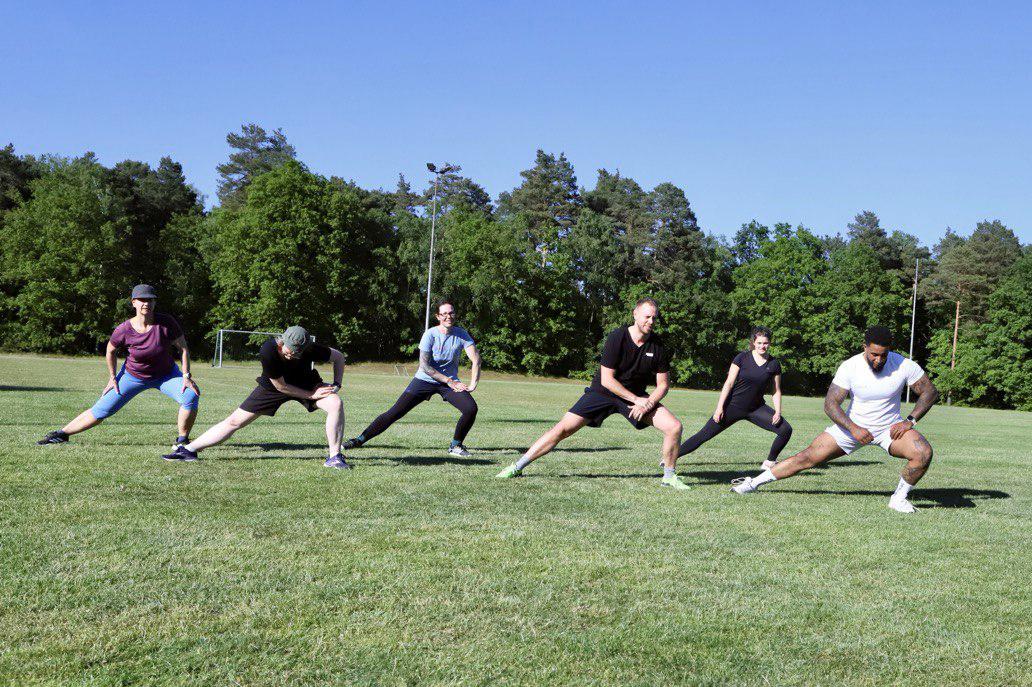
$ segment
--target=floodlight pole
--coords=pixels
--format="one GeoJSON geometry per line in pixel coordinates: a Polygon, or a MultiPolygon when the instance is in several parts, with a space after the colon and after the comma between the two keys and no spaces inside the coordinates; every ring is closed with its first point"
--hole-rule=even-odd
{"type": "Polygon", "coordinates": [[[425,319],[424,330],[429,329],[429,324],[432,282],[432,273],[434,257],[435,234],[436,212],[438,189],[438,185],[441,175],[452,171],[456,168],[451,165],[447,165],[439,170],[431,163],[427,163],[428,170],[435,174],[434,185],[431,230],[430,245],[428,267],[425,319]]]}
{"type": "MultiPolygon", "coordinates": [[[[913,358],[914,341],[915,335],[916,313],[916,303],[918,280],[919,257],[917,258],[915,266],[915,273],[913,286],[912,305],[912,316],[909,357],[912,361],[913,358]]],[[[910,387],[908,384],[906,396],[906,403],[910,404],[910,387]]]]}

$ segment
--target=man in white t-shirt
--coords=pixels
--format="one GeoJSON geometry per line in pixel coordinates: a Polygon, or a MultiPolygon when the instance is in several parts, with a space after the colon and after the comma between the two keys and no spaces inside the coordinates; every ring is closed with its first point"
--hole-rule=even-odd
{"type": "Polygon", "coordinates": [[[933,454],[931,445],[914,427],[938,399],[938,391],[918,364],[890,350],[893,342],[891,332],[885,327],[875,326],[866,330],[864,351],[846,360],[839,366],[825,398],[824,410],[834,423],[814,439],[806,449],[755,477],[735,480],[733,491],[743,494],[755,491],[761,485],[791,476],[872,443],[878,445],[891,455],[906,460],[898,486],[889,501],[889,507],[902,513],[912,513],[916,510],[907,498],[910,490],[926,472],[933,454]],[[900,405],[901,392],[908,384],[919,396],[911,414],[903,420],[900,405]],[[847,396],[852,398],[847,414],[840,406],[847,396]]]}

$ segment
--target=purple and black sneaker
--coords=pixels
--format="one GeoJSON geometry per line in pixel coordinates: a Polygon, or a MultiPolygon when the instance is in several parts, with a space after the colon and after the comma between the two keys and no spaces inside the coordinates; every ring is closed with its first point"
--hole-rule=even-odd
{"type": "Polygon", "coordinates": [[[188,449],[185,446],[181,445],[176,447],[173,452],[162,456],[165,461],[177,461],[190,462],[197,461],[198,457],[197,453],[188,449]]]}
{"type": "Polygon", "coordinates": [[[346,469],[348,470],[353,469],[353,466],[347,463],[343,454],[338,452],[336,455],[330,457],[324,462],[324,466],[326,467],[338,469],[346,469]]]}

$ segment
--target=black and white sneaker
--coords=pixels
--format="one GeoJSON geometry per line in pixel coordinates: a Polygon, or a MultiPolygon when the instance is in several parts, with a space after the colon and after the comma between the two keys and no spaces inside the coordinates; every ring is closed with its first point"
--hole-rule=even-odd
{"type": "Polygon", "coordinates": [[[163,455],[162,458],[166,461],[177,461],[190,462],[197,461],[198,457],[197,453],[188,449],[183,445],[181,445],[176,447],[172,453],[163,455]]]}
{"type": "Polygon", "coordinates": [[[62,430],[56,430],[47,433],[44,438],[38,441],[36,445],[59,444],[68,442],[69,436],[62,430]]]}
{"type": "Polygon", "coordinates": [[[449,447],[448,454],[460,457],[469,457],[472,455],[462,443],[449,447]]]}
{"type": "Polygon", "coordinates": [[[352,438],[345,441],[341,444],[341,451],[352,450],[361,447],[364,443],[357,438],[352,438]]]}

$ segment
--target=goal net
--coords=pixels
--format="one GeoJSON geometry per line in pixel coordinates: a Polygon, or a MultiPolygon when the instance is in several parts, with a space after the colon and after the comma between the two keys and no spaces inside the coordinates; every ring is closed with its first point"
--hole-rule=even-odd
{"type": "Polygon", "coordinates": [[[222,329],[218,329],[216,335],[215,348],[211,367],[218,368],[252,365],[258,356],[259,349],[268,338],[280,335],[283,330],[276,332],[222,329]]]}

